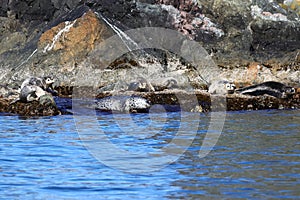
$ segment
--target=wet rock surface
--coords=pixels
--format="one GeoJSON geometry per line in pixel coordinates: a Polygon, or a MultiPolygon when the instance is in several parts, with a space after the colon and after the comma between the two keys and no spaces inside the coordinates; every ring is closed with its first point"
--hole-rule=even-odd
{"type": "MultiPolygon", "coordinates": [[[[220,95],[212,95],[207,92],[202,90],[188,91],[176,89],[152,92],[136,92],[132,91],[118,92],[107,92],[94,95],[94,89],[86,88],[79,91],[73,98],[80,102],[75,105],[77,108],[83,106],[83,109],[86,105],[83,103],[88,99],[89,105],[88,109],[95,109],[104,112],[115,112],[124,113],[132,112],[136,113],[143,112],[162,112],[167,111],[171,112],[175,111],[198,112],[223,111],[259,110],[268,109],[300,109],[300,95],[299,91],[295,94],[288,98],[277,98],[269,95],[257,96],[252,96],[236,94],[220,95]],[[133,98],[140,99],[148,103],[146,107],[129,107],[129,109],[125,109],[127,99],[135,99],[133,98]],[[96,99],[99,103],[109,101],[109,105],[104,108],[98,108],[94,102],[96,99]],[[85,97],[81,100],[76,98],[78,97],[85,97]]],[[[21,116],[52,116],[64,114],[72,114],[72,98],[58,97],[53,98],[52,96],[43,96],[37,101],[25,103],[19,102],[12,104],[11,105],[12,99],[6,98],[0,98],[0,112],[17,114],[21,116]]],[[[68,90],[64,90],[64,96],[71,93],[65,93],[68,90]]]]}
{"type": "Polygon", "coordinates": [[[11,113],[16,114],[22,116],[53,116],[62,114],[62,113],[53,102],[44,99],[42,102],[36,101],[26,103],[18,102],[11,104],[12,100],[10,99],[4,98],[0,98],[0,112],[7,113],[11,113]]]}
{"type": "MultiPolygon", "coordinates": [[[[262,96],[250,96],[235,94],[231,94],[223,96],[212,96],[207,92],[198,90],[198,91],[189,92],[182,90],[164,90],[166,91],[154,92],[150,93],[140,92],[126,92],[115,94],[117,93],[106,93],[98,94],[97,98],[101,99],[110,96],[120,95],[127,96],[137,96],[142,97],[146,99],[150,102],[152,106],[158,105],[167,106],[163,109],[170,111],[177,111],[179,108],[184,111],[191,112],[198,112],[221,111],[229,111],[252,110],[275,109],[300,109],[300,97],[299,93],[294,95],[289,98],[276,98],[268,95],[262,96]]],[[[163,110],[161,107],[160,111],[163,110]]]]}

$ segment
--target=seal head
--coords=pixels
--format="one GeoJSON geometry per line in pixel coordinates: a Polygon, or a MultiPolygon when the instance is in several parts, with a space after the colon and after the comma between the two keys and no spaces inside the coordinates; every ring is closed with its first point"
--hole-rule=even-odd
{"type": "Polygon", "coordinates": [[[209,88],[208,92],[212,94],[222,94],[220,95],[229,94],[233,94],[236,88],[235,84],[232,82],[226,80],[223,80],[219,81],[214,81],[209,87],[209,88]]]}

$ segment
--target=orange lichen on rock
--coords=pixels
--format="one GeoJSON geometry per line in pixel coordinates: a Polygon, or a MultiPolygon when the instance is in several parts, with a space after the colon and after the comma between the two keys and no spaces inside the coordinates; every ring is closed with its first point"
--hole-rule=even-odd
{"type": "Polygon", "coordinates": [[[106,33],[108,33],[108,29],[106,25],[100,22],[97,17],[92,11],[89,11],[79,18],[78,18],[73,21],[69,21],[63,22],[54,27],[53,27],[42,34],[39,40],[38,46],[44,53],[51,52],[60,52],[61,64],[80,59],[84,57],[91,51],[94,49],[96,43],[101,42],[104,38],[106,33]]]}

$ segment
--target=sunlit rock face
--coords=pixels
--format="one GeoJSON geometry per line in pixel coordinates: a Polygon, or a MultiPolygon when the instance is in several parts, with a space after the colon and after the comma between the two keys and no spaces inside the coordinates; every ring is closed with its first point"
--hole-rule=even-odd
{"type": "Polygon", "coordinates": [[[59,53],[60,64],[71,62],[79,62],[86,57],[89,52],[94,49],[95,45],[103,40],[103,36],[105,36],[109,31],[106,25],[100,22],[94,12],[88,11],[81,17],[72,21],[66,21],[61,23],[54,27],[53,27],[42,34],[39,40],[38,45],[39,50],[45,54],[50,53],[59,53]]]}
{"type": "MultiPolygon", "coordinates": [[[[119,28],[124,31],[140,27],[161,27],[176,30],[190,40],[194,40],[203,46],[218,67],[222,69],[222,73],[211,75],[218,78],[220,74],[231,81],[246,84],[250,84],[268,80],[284,81],[299,84],[300,46],[299,16],[297,15],[298,1],[240,0],[102,0],[73,1],[67,0],[33,0],[2,0],[0,4],[0,46],[0,79],[4,84],[19,81],[31,75],[42,76],[51,73],[57,76],[61,83],[69,86],[77,75],[75,70],[80,67],[98,66],[99,56],[95,50],[102,41],[116,33],[98,17],[97,13],[103,15],[119,28]],[[253,68],[252,63],[257,63],[253,68]]],[[[172,69],[167,67],[170,59],[176,64],[175,57],[165,59],[166,53],[162,52],[155,55],[163,62],[154,63],[149,71],[162,65],[162,72],[172,69]]],[[[102,83],[120,79],[118,75],[121,70],[116,66],[111,65],[109,75],[103,77],[102,83]]],[[[196,81],[192,85],[203,86],[198,81],[196,74],[190,74],[191,78],[196,81]]],[[[131,57],[128,62],[138,66],[140,62],[131,57]]],[[[185,63],[180,63],[180,68],[186,68],[185,63]]],[[[119,63],[125,66],[127,61],[119,63]]],[[[211,74],[211,69],[206,71],[211,74]]],[[[174,74],[179,77],[182,75],[174,74]]]]}
{"type": "MultiPolygon", "coordinates": [[[[98,93],[98,97],[118,91],[136,93],[148,99],[153,103],[168,104],[174,104],[174,93],[178,90],[185,93],[189,92],[200,91],[198,101],[209,102],[209,93],[205,91],[213,81],[217,82],[224,80],[234,83],[238,88],[268,81],[278,81],[297,88],[297,92],[293,99],[279,99],[259,97],[241,97],[230,94],[228,104],[228,110],[278,108],[292,108],[299,107],[300,69],[300,39],[299,0],[159,0],[0,0],[0,98],[2,112],[12,112],[27,115],[55,115],[61,112],[55,107],[49,107],[43,105],[44,101],[25,104],[9,104],[24,79],[33,76],[43,76],[52,75],[57,79],[56,86],[60,95],[70,97],[77,85],[93,86],[98,93]],[[206,53],[198,54],[203,63],[202,70],[198,68],[177,55],[160,49],[151,50],[150,56],[144,56],[144,52],[132,52],[122,55],[114,60],[101,58],[106,57],[112,57],[119,48],[126,46],[121,40],[118,44],[101,51],[101,44],[113,35],[118,36],[129,30],[135,30],[143,27],[159,27],[167,30],[171,29],[181,35],[187,41],[192,40],[204,48],[206,53]],[[135,84],[139,86],[136,90],[129,89],[135,84]]],[[[181,40],[173,38],[164,38],[162,34],[157,34],[157,38],[170,41],[181,49],[188,56],[193,54],[187,46],[181,46],[181,40]]],[[[187,109],[197,111],[210,109],[203,106],[187,109]]]]}

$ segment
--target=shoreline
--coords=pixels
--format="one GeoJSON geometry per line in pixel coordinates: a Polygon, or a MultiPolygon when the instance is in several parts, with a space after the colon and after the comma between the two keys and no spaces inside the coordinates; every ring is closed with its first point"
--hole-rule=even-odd
{"type": "Polygon", "coordinates": [[[230,94],[226,95],[226,102],[225,100],[225,96],[210,95],[208,92],[200,90],[189,91],[181,90],[167,90],[155,92],[109,92],[101,93],[97,95],[86,95],[86,92],[90,92],[88,90],[84,89],[85,94],[81,96],[80,91],[71,97],[65,94],[55,97],[56,105],[43,105],[36,101],[27,103],[18,102],[10,105],[11,99],[5,98],[0,98],[0,114],[16,114],[22,116],[52,116],[70,114],[72,114],[66,110],[72,109],[72,98],[79,98],[86,97],[92,99],[99,99],[111,96],[138,96],[147,99],[151,104],[151,106],[157,105],[161,105],[167,108],[167,112],[175,108],[183,111],[203,113],[204,112],[227,111],[244,111],[276,109],[300,109],[300,94],[296,93],[291,98],[281,99],[266,95],[262,96],[249,96],[237,94],[230,94]]]}

